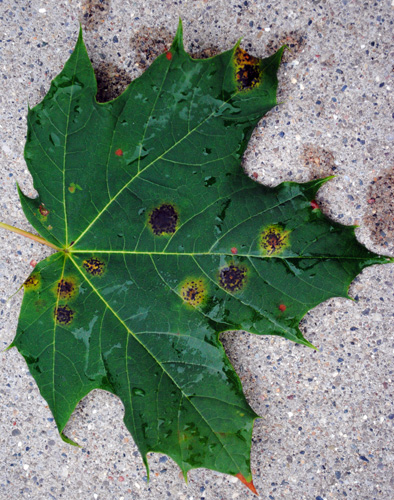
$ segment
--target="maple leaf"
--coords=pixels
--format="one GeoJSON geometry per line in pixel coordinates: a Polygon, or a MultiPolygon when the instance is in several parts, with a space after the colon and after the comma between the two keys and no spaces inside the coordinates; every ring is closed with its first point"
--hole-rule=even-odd
{"type": "Polygon", "coordinates": [[[261,117],[276,105],[277,73],[283,49],[263,60],[248,55],[237,45],[232,49],[207,60],[194,60],[183,50],[181,22],[170,50],[159,58],[114,101],[102,104],[96,103],[97,82],[81,34],[74,51],[42,102],[29,111],[25,157],[39,196],[32,200],[19,191],[24,214],[41,236],[34,238],[53,247],[58,251],[38,264],[24,284],[24,295],[17,333],[12,345],[23,355],[43,397],[47,401],[63,439],[63,430],[77,403],[93,389],[100,388],[116,394],[124,403],[125,421],[148,469],[147,452],[168,453],[179,465],[185,476],[190,469],[204,467],[236,476],[255,493],[250,468],[251,435],[256,414],[245,399],[240,382],[219,340],[220,332],[240,328],[256,334],[277,335],[310,346],[299,330],[299,320],[312,308],[332,296],[346,297],[349,284],[364,267],[391,260],[370,252],[355,240],[354,227],[346,227],[326,219],[313,199],[326,178],[302,184],[286,182],[272,189],[250,180],[241,169],[241,159],[252,132],[261,117]]]}

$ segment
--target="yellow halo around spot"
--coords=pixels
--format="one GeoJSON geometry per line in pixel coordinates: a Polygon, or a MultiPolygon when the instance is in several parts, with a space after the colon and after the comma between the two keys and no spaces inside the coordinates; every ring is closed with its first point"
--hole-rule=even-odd
{"type": "Polygon", "coordinates": [[[274,255],[278,255],[283,252],[283,250],[289,246],[289,239],[290,231],[286,231],[282,226],[278,225],[270,225],[263,229],[260,236],[259,244],[263,254],[271,256],[274,255]]]}
{"type": "Polygon", "coordinates": [[[205,301],[207,296],[207,286],[202,278],[188,278],[182,282],[180,288],[180,294],[185,304],[195,307],[202,305],[205,301]]]}

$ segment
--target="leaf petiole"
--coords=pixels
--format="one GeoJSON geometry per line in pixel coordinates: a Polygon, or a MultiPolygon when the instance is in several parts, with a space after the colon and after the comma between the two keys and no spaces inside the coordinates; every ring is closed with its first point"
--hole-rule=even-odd
{"type": "Polygon", "coordinates": [[[48,246],[58,251],[59,251],[63,250],[59,247],[58,247],[50,242],[39,236],[15,227],[2,222],[0,222],[0,228],[3,228],[21,235],[48,246]]]}

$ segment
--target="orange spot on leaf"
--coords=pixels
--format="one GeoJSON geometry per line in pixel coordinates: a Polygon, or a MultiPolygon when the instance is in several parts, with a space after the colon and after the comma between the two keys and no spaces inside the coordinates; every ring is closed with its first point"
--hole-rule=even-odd
{"type": "Polygon", "coordinates": [[[123,156],[123,152],[122,149],[118,149],[115,151],[115,155],[119,156],[123,156]]]}
{"type": "Polygon", "coordinates": [[[68,188],[69,192],[73,194],[76,190],[80,190],[80,191],[82,190],[81,186],[75,183],[71,183],[69,187],[68,188]]]}
{"type": "Polygon", "coordinates": [[[237,473],[239,474],[236,474],[236,477],[249,489],[257,496],[259,496],[257,491],[253,483],[253,481],[248,482],[245,478],[241,473],[237,473]]]}
{"type": "Polygon", "coordinates": [[[166,56],[167,60],[171,60],[172,58],[172,54],[169,50],[167,53],[166,51],[166,56]]]}
{"type": "Polygon", "coordinates": [[[235,255],[236,254],[238,253],[238,249],[236,247],[232,247],[231,249],[231,253],[235,255]]]}
{"type": "Polygon", "coordinates": [[[279,309],[282,313],[283,312],[286,310],[286,305],[282,304],[279,305],[279,309]]]}

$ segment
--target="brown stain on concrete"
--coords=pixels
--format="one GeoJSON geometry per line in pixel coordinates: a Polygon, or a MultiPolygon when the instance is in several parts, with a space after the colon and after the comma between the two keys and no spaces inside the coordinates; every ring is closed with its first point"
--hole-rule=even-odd
{"type": "Polygon", "coordinates": [[[110,8],[110,0],[83,0],[81,5],[82,15],[80,19],[82,26],[86,31],[92,30],[105,21],[108,15],[110,8]]]}
{"type": "MultiPolygon", "coordinates": [[[[270,55],[275,52],[284,45],[287,45],[289,50],[285,50],[282,58],[282,62],[288,62],[296,58],[299,52],[301,52],[305,47],[307,43],[307,36],[304,32],[293,30],[287,33],[276,34],[269,40],[266,46],[268,55],[270,55]]],[[[262,36],[263,32],[261,30],[257,37],[262,36]]]]}
{"type": "Polygon", "coordinates": [[[374,179],[371,183],[368,191],[366,203],[367,209],[364,218],[365,225],[369,228],[372,241],[383,249],[389,251],[394,251],[394,167],[387,170],[380,176],[374,179]]]}
{"type": "Polygon", "coordinates": [[[116,98],[122,93],[131,82],[132,78],[126,70],[118,67],[112,63],[104,63],[102,62],[94,69],[96,77],[98,89],[96,99],[99,102],[106,102],[116,98]]]}
{"type": "Polygon", "coordinates": [[[309,170],[311,174],[311,179],[316,179],[326,177],[334,174],[336,170],[334,154],[327,149],[311,144],[305,144],[300,156],[305,168],[309,170]]]}
{"type": "Polygon", "coordinates": [[[130,45],[133,50],[135,50],[135,64],[144,71],[158,56],[167,51],[170,47],[175,35],[165,28],[149,27],[143,27],[134,34],[130,39],[130,45]]]}

